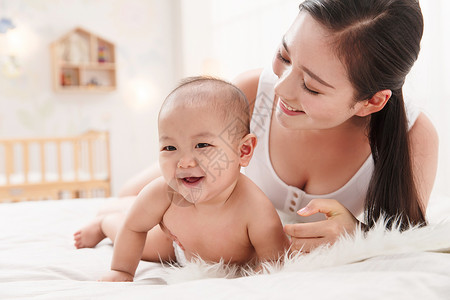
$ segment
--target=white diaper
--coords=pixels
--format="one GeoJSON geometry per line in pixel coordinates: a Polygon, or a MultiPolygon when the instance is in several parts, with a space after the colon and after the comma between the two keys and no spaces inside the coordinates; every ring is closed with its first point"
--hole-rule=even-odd
{"type": "Polygon", "coordinates": [[[182,248],[174,241],[173,244],[173,246],[176,258],[179,265],[182,266],[182,267],[187,265],[187,260],[184,252],[182,248]]]}

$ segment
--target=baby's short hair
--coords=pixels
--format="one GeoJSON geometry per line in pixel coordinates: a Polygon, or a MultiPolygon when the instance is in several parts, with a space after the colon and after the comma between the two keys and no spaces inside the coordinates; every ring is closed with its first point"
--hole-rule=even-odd
{"type": "Polygon", "coordinates": [[[224,128],[242,133],[242,137],[250,132],[250,126],[249,103],[244,93],[237,87],[231,83],[224,80],[208,76],[196,76],[186,78],[174,89],[168,95],[162,105],[160,113],[164,110],[166,106],[174,101],[183,101],[188,105],[200,105],[207,101],[213,112],[218,112],[224,122],[227,122],[224,128]],[[181,92],[190,95],[196,95],[193,97],[175,97],[181,92]]]}

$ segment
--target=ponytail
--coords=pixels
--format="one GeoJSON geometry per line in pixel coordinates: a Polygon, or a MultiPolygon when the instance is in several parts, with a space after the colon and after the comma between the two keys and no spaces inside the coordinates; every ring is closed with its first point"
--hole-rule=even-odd
{"type": "Polygon", "coordinates": [[[402,89],[393,92],[391,98],[383,109],[371,115],[369,134],[369,140],[375,167],[369,186],[366,198],[366,223],[370,229],[380,217],[387,217],[387,227],[397,226],[401,229],[405,229],[412,225],[425,225],[426,223],[423,211],[419,204],[420,200],[413,175],[412,164],[407,121],[402,92],[402,89]]]}

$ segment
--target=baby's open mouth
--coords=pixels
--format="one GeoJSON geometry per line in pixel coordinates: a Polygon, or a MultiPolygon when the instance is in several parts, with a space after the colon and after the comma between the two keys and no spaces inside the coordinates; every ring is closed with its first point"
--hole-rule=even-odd
{"type": "Polygon", "coordinates": [[[186,177],[181,179],[183,180],[183,181],[188,184],[193,184],[198,182],[204,177],[186,177]]]}
{"type": "Polygon", "coordinates": [[[200,177],[194,176],[189,176],[185,177],[180,177],[179,179],[182,183],[185,186],[189,188],[194,188],[199,187],[199,186],[205,177],[203,176],[198,176],[200,177]]]}

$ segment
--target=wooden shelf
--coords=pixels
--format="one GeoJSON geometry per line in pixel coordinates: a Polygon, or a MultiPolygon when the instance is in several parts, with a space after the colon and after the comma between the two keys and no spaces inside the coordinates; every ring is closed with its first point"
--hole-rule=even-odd
{"type": "Polygon", "coordinates": [[[116,90],[116,75],[115,48],[114,44],[93,34],[86,30],[78,27],[51,44],[51,52],[53,67],[53,84],[55,91],[68,92],[106,92],[116,90]]]}

